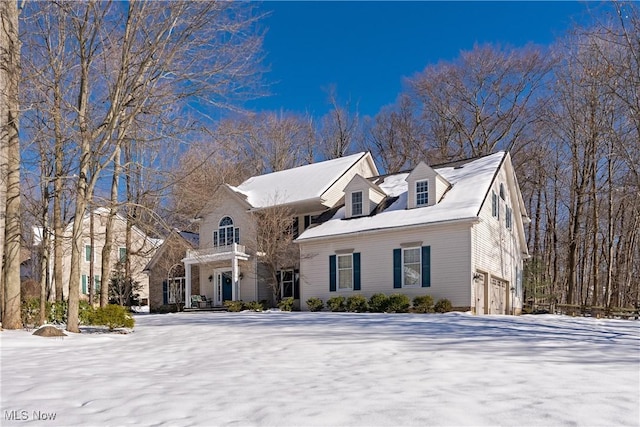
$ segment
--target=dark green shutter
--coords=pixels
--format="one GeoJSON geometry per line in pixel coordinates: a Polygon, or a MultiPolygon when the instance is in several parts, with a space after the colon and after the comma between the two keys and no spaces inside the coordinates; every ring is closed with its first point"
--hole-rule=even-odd
{"type": "Polygon", "coordinates": [[[335,292],[336,290],[336,255],[331,255],[329,258],[329,270],[330,278],[329,282],[330,286],[330,292],[335,292]]]}
{"type": "Polygon", "coordinates": [[[304,218],[304,226],[305,230],[309,228],[311,221],[310,215],[305,215],[304,218]]]}
{"type": "Polygon", "coordinates": [[[163,283],[163,305],[167,305],[168,303],[168,285],[166,280],[164,280],[163,283]]]}
{"type": "Polygon", "coordinates": [[[82,275],[82,292],[83,294],[87,294],[87,277],[86,275],[82,275]]]}
{"type": "Polygon", "coordinates": [[[393,249],[393,288],[402,288],[402,256],[401,249],[393,249]]]}
{"type": "Polygon", "coordinates": [[[430,272],[430,246],[423,246],[422,249],[422,287],[430,287],[431,283],[430,272]]]}
{"type": "Polygon", "coordinates": [[[353,289],[356,290],[361,290],[361,272],[360,253],[353,253],[353,268],[354,280],[353,289]]]}
{"type": "Polygon", "coordinates": [[[299,270],[294,270],[294,278],[293,276],[294,282],[294,287],[293,291],[294,295],[294,299],[300,299],[300,287],[299,274],[299,270]]]}

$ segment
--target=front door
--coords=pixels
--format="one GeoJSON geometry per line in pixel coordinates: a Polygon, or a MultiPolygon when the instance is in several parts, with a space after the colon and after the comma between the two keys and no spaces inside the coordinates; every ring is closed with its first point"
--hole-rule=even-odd
{"type": "Polygon", "coordinates": [[[231,272],[225,272],[221,274],[222,278],[222,302],[229,300],[232,300],[232,285],[231,272]]]}

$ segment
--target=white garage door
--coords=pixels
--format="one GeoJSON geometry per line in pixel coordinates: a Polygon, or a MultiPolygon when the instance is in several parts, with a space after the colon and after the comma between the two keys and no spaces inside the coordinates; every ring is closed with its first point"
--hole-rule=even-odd
{"type": "Polygon", "coordinates": [[[488,303],[489,309],[489,314],[506,314],[506,298],[507,282],[496,278],[491,278],[490,282],[489,293],[489,299],[488,303]]]}

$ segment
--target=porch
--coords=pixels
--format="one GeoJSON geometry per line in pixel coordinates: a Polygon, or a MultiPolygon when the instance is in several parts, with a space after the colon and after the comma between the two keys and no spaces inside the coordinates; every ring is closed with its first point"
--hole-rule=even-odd
{"type": "Polygon", "coordinates": [[[239,293],[239,282],[242,276],[239,267],[239,261],[247,261],[251,257],[246,251],[245,246],[235,243],[200,249],[188,250],[185,257],[182,261],[185,266],[185,293],[184,297],[185,303],[184,311],[199,310],[216,311],[224,308],[223,301],[230,300],[237,301],[239,293]],[[193,265],[198,265],[200,272],[213,269],[213,273],[208,275],[208,280],[212,287],[211,292],[204,292],[202,279],[200,283],[200,291],[202,295],[208,294],[206,303],[194,302],[192,298],[192,277],[191,270],[193,265]]]}

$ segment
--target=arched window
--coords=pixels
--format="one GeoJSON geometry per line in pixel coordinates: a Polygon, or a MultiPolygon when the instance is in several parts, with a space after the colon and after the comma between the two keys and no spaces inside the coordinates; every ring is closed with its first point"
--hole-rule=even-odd
{"type": "Polygon", "coordinates": [[[500,183],[499,191],[500,197],[504,202],[505,199],[505,191],[503,183],[500,183]]]}
{"type": "Polygon", "coordinates": [[[214,247],[221,246],[225,246],[232,245],[235,241],[235,243],[239,243],[239,228],[235,227],[232,218],[228,216],[224,216],[220,221],[218,230],[213,232],[213,239],[214,247]]]}

